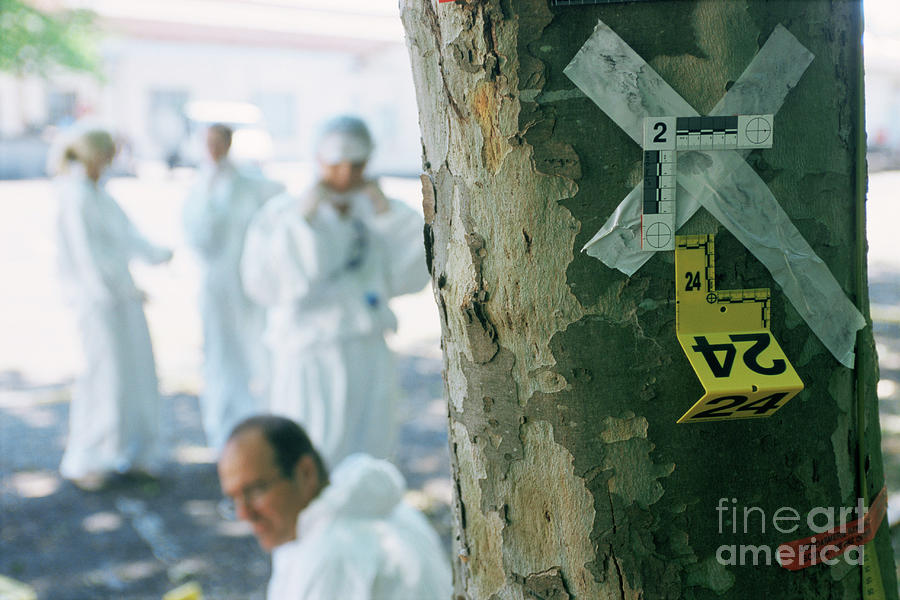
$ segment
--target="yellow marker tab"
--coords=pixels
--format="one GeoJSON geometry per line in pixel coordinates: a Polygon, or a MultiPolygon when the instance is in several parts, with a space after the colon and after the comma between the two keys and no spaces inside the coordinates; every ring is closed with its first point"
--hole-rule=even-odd
{"type": "Polygon", "coordinates": [[[0,575],[0,600],[37,600],[37,594],[31,586],[0,575]]]}
{"type": "Polygon", "coordinates": [[[769,417],[803,389],[802,382],[769,330],[771,301],[769,289],[753,289],[716,291],[715,286],[715,262],[714,235],[696,235],[692,236],[676,236],[675,251],[676,286],[676,332],[680,343],[706,391],[705,395],[679,419],[678,423],[769,417]]]}
{"type": "Polygon", "coordinates": [[[196,582],[188,582],[168,592],[164,595],[162,600],[203,600],[203,595],[201,587],[196,582]]]}

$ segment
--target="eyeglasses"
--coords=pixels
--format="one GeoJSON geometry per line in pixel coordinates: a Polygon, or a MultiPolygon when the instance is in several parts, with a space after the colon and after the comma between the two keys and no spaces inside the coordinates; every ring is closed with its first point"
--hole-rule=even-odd
{"type": "Polygon", "coordinates": [[[262,479],[244,486],[236,495],[224,498],[218,505],[218,512],[224,518],[230,520],[237,520],[237,503],[239,502],[245,506],[252,506],[259,502],[276,484],[286,479],[284,476],[280,475],[269,479],[262,479]]]}

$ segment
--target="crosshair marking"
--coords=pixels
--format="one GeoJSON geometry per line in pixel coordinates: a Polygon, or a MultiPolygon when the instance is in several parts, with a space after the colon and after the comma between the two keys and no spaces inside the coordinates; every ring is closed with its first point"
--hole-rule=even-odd
{"type": "Polygon", "coordinates": [[[672,237],[672,229],[665,223],[657,222],[652,224],[646,229],[645,238],[649,246],[656,248],[663,248],[669,243],[672,237]]]}
{"type": "Polygon", "coordinates": [[[746,129],[746,136],[751,143],[756,144],[760,144],[765,142],[771,134],[772,128],[770,124],[766,119],[759,117],[755,117],[748,122],[746,129]]]}

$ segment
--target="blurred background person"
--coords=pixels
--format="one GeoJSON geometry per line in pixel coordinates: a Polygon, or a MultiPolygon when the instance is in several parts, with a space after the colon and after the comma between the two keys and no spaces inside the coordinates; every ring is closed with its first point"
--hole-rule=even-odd
{"type": "Polygon", "coordinates": [[[154,124],[154,130],[158,138],[164,157],[165,162],[170,172],[182,162],[181,148],[187,135],[187,129],[184,117],[180,112],[171,106],[166,105],[158,108],[155,113],[154,124]]]}
{"type": "Polygon", "coordinates": [[[272,575],[268,587],[268,600],[436,600],[451,597],[451,569],[436,534],[421,513],[402,501],[406,483],[398,470],[391,463],[362,454],[350,456],[329,473],[303,429],[287,418],[267,415],[250,418],[238,425],[224,448],[218,467],[222,492],[235,504],[236,516],[250,523],[262,549],[273,553],[272,575]]]}
{"type": "Polygon", "coordinates": [[[422,216],[401,202],[386,198],[376,182],[364,178],[364,170],[373,148],[371,134],[362,119],[346,115],[326,122],[317,142],[318,181],[301,196],[284,195],[270,201],[250,225],[242,263],[243,282],[249,297],[268,307],[267,339],[273,363],[269,410],[301,422],[330,466],[356,451],[384,458],[391,454],[396,437],[395,376],[392,355],[384,340],[385,331],[396,329],[397,320],[387,304],[391,297],[421,290],[428,281],[424,253],[422,216]]]}
{"type": "Polygon", "coordinates": [[[108,475],[156,471],[163,457],[159,432],[160,403],[153,351],[143,308],[147,296],[135,286],[128,266],[132,258],[140,258],[151,264],[165,263],[173,256],[170,250],[152,244],[140,234],[116,202],[105,190],[101,178],[116,154],[112,136],[102,129],[85,127],[76,129],[62,146],[58,169],[59,199],[58,242],[61,275],[68,300],[74,305],[82,338],[86,368],[73,390],[69,416],[69,436],[60,467],[61,475],[87,488],[99,487],[108,475]]]}
{"type": "Polygon", "coordinates": [[[243,290],[239,269],[247,228],[253,216],[267,199],[283,191],[284,187],[276,182],[243,172],[229,159],[232,136],[232,129],[222,124],[213,124],[206,131],[207,160],[184,204],[183,219],[187,242],[196,251],[201,263],[200,313],[202,318],[204,362],[203,366],[204,386],[199,398],[203,427],[208,445],[219,451],[231,429],[238,421],[260,410],[260,398],[267,376],[265,354],[262,339],[265,315],[263,310],[246,296],[243,290]]]}

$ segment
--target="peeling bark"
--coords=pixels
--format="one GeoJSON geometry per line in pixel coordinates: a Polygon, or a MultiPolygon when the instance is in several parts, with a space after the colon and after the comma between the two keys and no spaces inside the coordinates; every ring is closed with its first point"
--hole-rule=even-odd
{"type": "MultiPolygon", "coordinates": [[[[859,587],[859,568],[810,569],[798,575],[776,567],[723,566],[715,553],[724,544],[777,544],[788,539],[759,529],[736,534],[718,524],[717,500],[731,497],[771,514],[781,506],[803,513],[815,506],[852,506],[856,495],[855,455],[858,441],[853,406],[854,373],[839,366],[775,288],[772,328],[807,385],[802,395],[770,419],[682,425],[674,422],[703,392],[674,337],[673,256],[661,252],[629,279],[578,252],[641,176],[641,150],[561,73],[601,18],[698,110],[707,112],[737,78],[778,22],[784,25],[818,56],[776,119],[777,145],[748,159],[853,299],[853,185],[857,46],[854,4],[819,1],[770,3],[759,0],[626,3],[550,9],[547,0],[401,0],[416,85],[424,152],[423,201],[428,262],[441,319],[452,466],[456,483],[455,595],[460,599],[856,598],[859,587]]],[[[717,285],[723,289],[775,286],[766,270],[703,210],[684,227],[681,233],[717,233],[717,285]]],[[[870,493],[882,484],[875,404],[869,410],[870,493]]],[[[878,536],[879,556],[891,556],[883,535],[878,536]]],[[[894,589],[893,574],[885,568],[886,589],[894,589]]]]}

